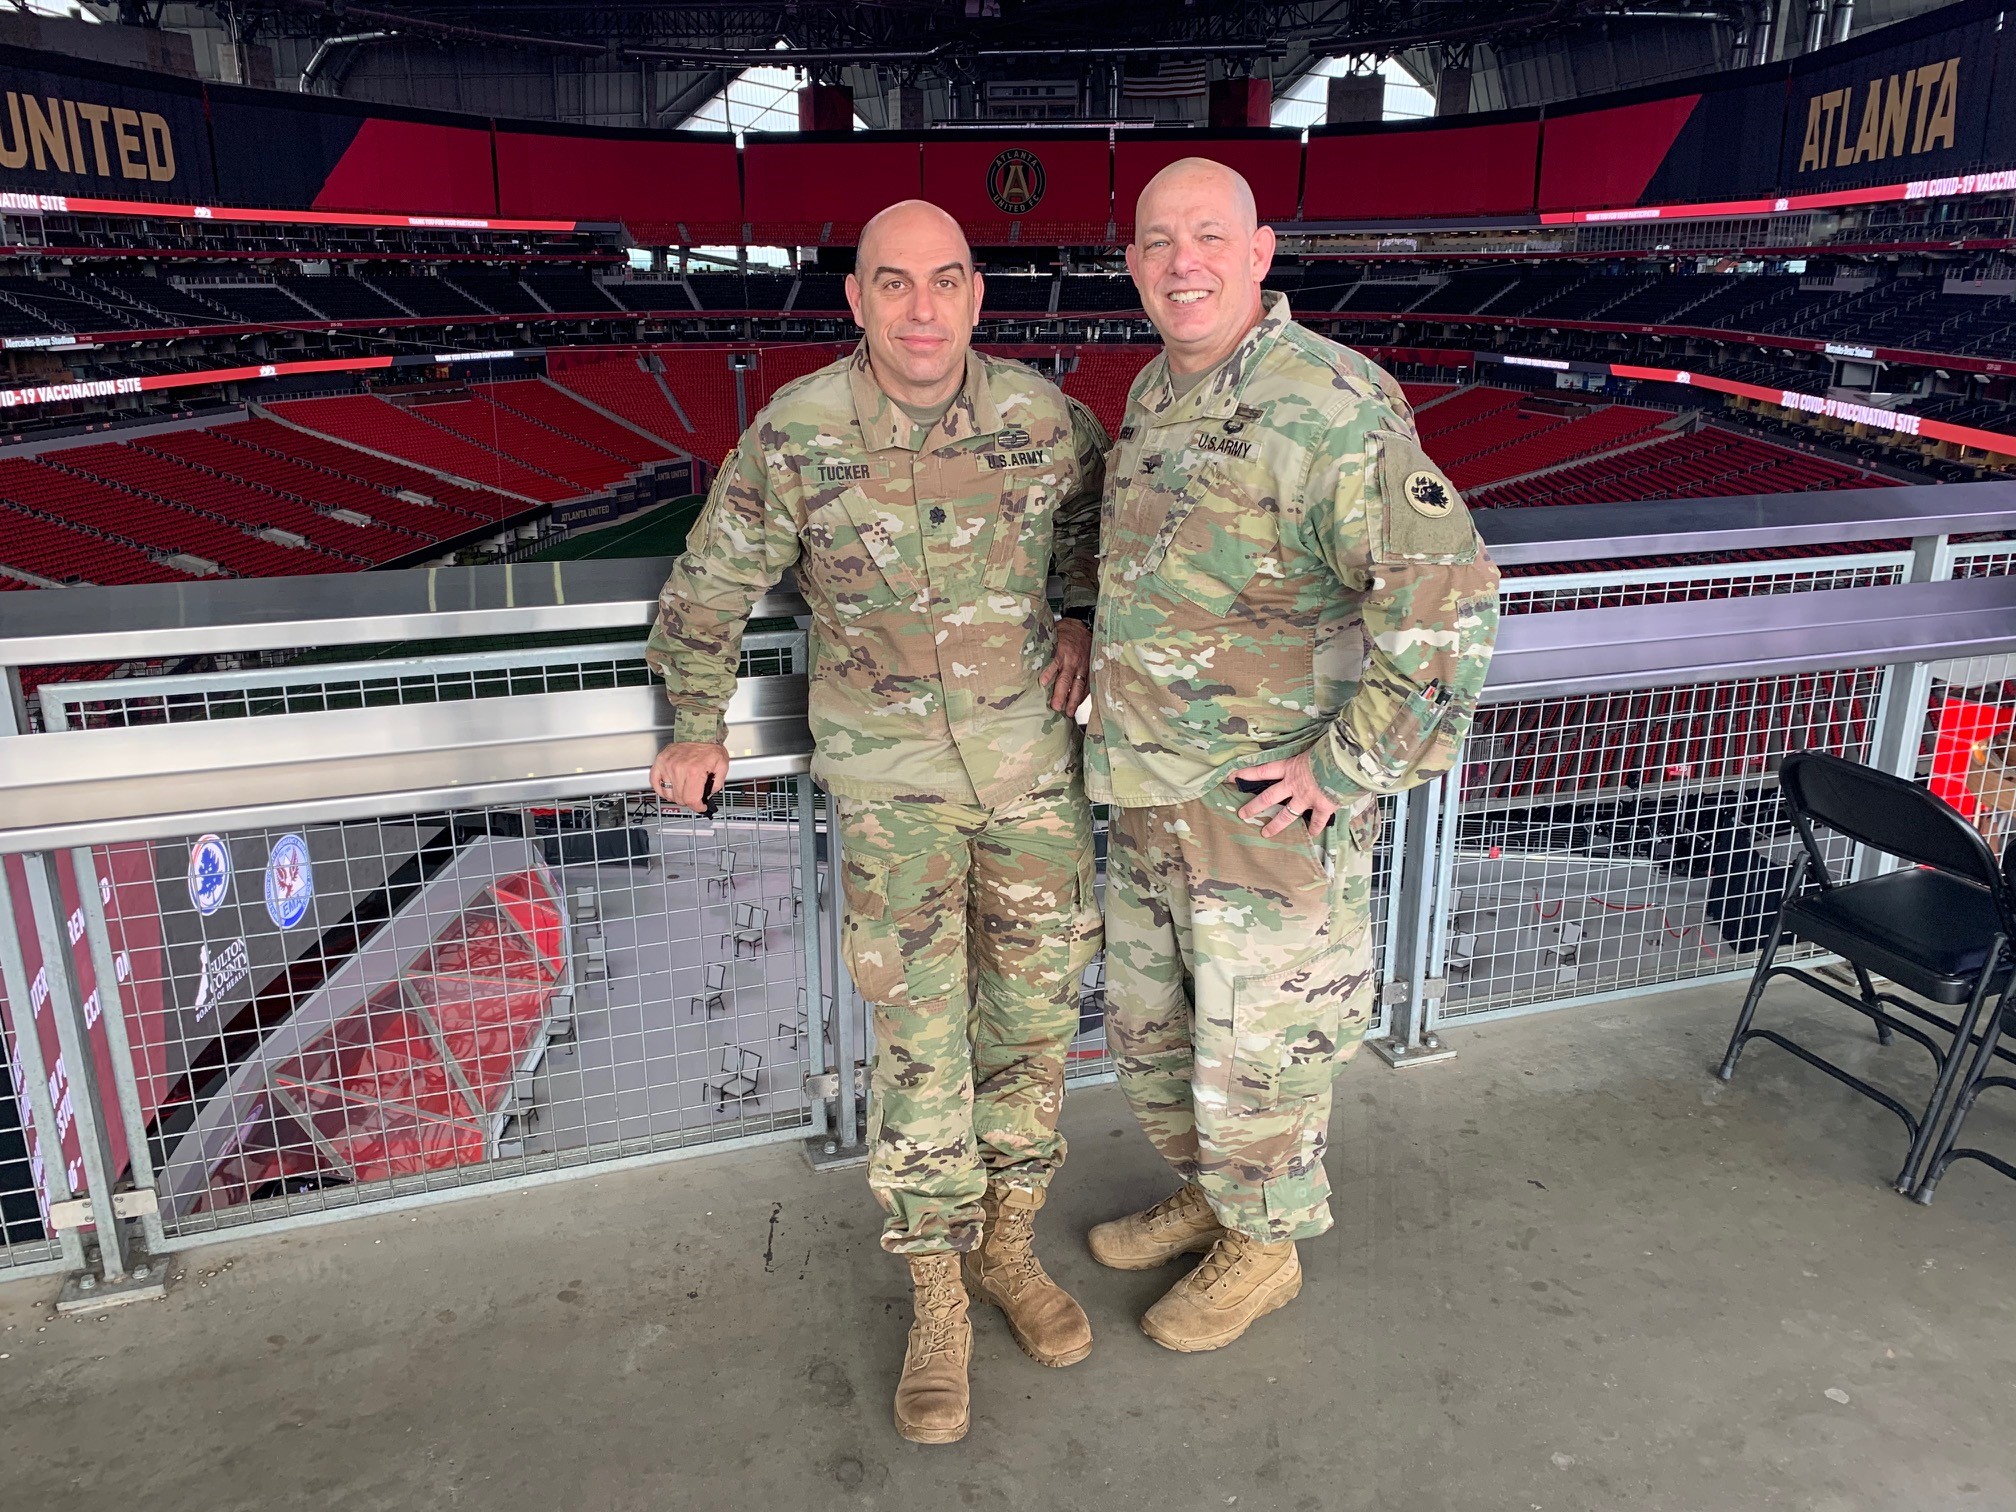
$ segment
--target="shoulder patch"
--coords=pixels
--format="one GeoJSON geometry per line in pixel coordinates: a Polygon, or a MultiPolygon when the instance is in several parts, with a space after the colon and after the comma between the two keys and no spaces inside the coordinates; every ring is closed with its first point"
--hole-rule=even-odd
{"type": "Polygon", "coordinates": [[[1449,514],[1454,509],[1455,499],[1452,491],[1436,473],[1427,469],[1418,469],[1408,474],[1402,486],[1402,492],[1407,501],[1417,512],[1431,519],[1439,519],[1449,514]]]}
{"type": "Polygon", "coordinates": [[[1368,449],[1376,451],[1376,491],[1379,501],[1379,559],[1390,561],[1431,559],[1446,562],[1468,562],[1475,559],[1479,544],[1469,513],[1454,485],[1424,452],[1416,439],[1403,433],[1381,429],[1368,434],[1368,449]]]}

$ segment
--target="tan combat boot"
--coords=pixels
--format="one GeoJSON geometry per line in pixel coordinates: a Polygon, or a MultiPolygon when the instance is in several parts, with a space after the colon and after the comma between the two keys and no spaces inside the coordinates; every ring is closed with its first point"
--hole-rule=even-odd
{"type": "Polygon", "coordinates": [[[1140,1326],[1153,1341],[1178,1352],[1197,1352],[1218,1349],[1238,1339],[1253,1321],[1291,1301],[1300,1291],[1302,1275],[1295,1241],[1264,1242],[1234,1231],[1225,1231],[1201,1263],[1147,1310],[1140,1326]]]}
{"type": "Polygon", "coordinates": [[[1208,1249],[1226,1230],[1221,1226],[1200,1188],[1190,1182],[1175,1194],[1145,1210],[1094,1226],[1088,1233],[1088,1245],[1096,1261],[1110,1268],[1133,1271],[1157,1268],[1179,1255],[1208,1249]]]}
{"type": "Polygon", "coordinates": [[[971,1293],[1003,1310],[1015,1339],[1026,1354],[1043,1366],[1065,1367],[1084,1359],[1092,1349],[1093,1335],[1084,1309],[1047,1274],[1032,1250],[1035,1214],[1044,1204],[1046,1192],[992,1184],[983,1201],[985,1224],[983,1242],[965,1257],[965,1278],[971,1293]]]}
{"type": "Polygon", "coordinates": [[[970,1419],[970,1392],[968,1374],[972,1339],[966,1292],[960,1278],[959,1257],[951,1252],[909,1256],[915,1317],[894,1399],[894,1423],[901,1437],[919,1443],[952,1443],[966,1436],[970,1419]]]}

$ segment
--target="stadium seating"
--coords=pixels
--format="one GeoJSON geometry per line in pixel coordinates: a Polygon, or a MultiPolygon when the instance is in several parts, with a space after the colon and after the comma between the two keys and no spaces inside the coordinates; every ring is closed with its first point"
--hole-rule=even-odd
{"type": "MultiPolygon", "coordinates": [[[[264,488],[278,494],[361,515],[423,543],[447,540],[467,533],[481,520],[499,518],[496,512],[484,517],[398,497],[390,487],[284,455],[257,444],[261,426],[280,437],[295,437],[299,434],[262,420],[244,424],[147,436],[131,444],[163,457],[180,459],[224,477],[264,488]]],[[[349,453],[361,462],[374,461],[361,453],[349,453]]],[[[415,472],[415,480],[435,481],[415,472]]]]}
{"type": "Polygon", "coordinates": [[[298,427],[438,470],[482,485],[523,495],[529,500],[550,503],[578,495],[584,488],[574,480],[526,466],[488,445],[467,439],[468,418],[444,409],[444,421],[427,418],[422,411],[436,406],[407,409],[375,396],[357,395],[285,402],[271,406],[272,413],[298,427]]]}
{"type": "Polygon", "coordinates": [[[1121,425],[1129,390],[1140,371],[1159,351],[1158,347],[1147,345],[1088,347],[1081,349],[1074,369],[1063,378],[1063,390],[1087,405],[1097,417],[1110,435],[1116,434],[1121,425]]]}
{"type": "Polygon", "coordinates": [[[442,536],[464,533],[479,524],[493,524],[525,511],[525,501],[477,486],[461,485],[387,457],[377,456],[268,418],[260,418],[222,428],[214,433],[299,469],[347,480],[364,480],[391,495],[407,492],[431,501],[431,505],[381,498],[360,510],[393,523],[426,530],[444,515],[442,536]],[[400,514],[399,507],[423,513],[400,514]]]}
{"type": "MultiPolygon", "coordinates": [[[[1459,489],[1469,490],[1494,480],[1517,477],[1598,453],[1609,452],[1650,438],[1673,417],[1664,412],[1625,405],[1610,405],[1581,416],[1552,420],[1500,445],[1467,450],[1460,456],[1438,450],[1433,453],[1459,489]]],[[[1452,435],[1480,440],[1482,427],[1496,422],[1504,412],[1452,435]]]]}
{"type": "Polygon", "coordinates": [[[424,548],[428,541],[377,525],[358,525],[315,511],[307,501],[203,469],[187,459],[160,454],[140,445],[109,444],[60,452],[51,459],[69,470],[82,472],[196,512],[229,519],[247,530],[274,529],[300,536],[312,545],[364,565],[394,560],[424,548]]]}
{"type": "Polygon", "coordinates": [[[501,315],[541,315],[551,313],[533,292],[518,278],[509,274],[477,272],[458,267],[443,273],[442,278],[488,311],[501,315]]]}
{"type": "Polygon", "coordinates": [[[480,385],[476,392],[488,402],[510,410],[539,425],[637,466],[670,458],[672,450],[603,415],[560,388],[537,379],[529,379],[480,385]]]}
{"type": "MultiPolygon", "coordinates": [[[[140,547],[47,518],[16,502],[0,483],[0,563],[58,582],[109,585],[190,581],[193,575],[165,564],[140,547]]],[[[18,579],[5,578],[10,587],[24,586],[18,579]]]]}
{"type": "MultiPolygon", "coordinates": [[[[729,354],[719,349],[700,349],[691,351],[663,350],[657,354],[662,362],[664,382],[678,406],[693,426],[694,450],[712,465],[734,448],[743,426],[738,416],[734,375],[729,366],[729,354]]],[[[754,407],[746,411],[753,417],[754,407]]]]}
{"type": "Polygon", "coordinates": [[[1891,480],[1710,426],[1632,450],[1495,486],[1486,485],[1470,491],[1469,500],[1476,507],[1632,502],[1665,498],[1691,498],[1888,486],[1891,480]]]}
{"type": "Polygon", "coordinates": [[[270,576],[342,570],[341,560],[313,547],[293,548],[262,539],[220,516],[164,503],[129,486],[115,485],[87,469],[94,465],[117,468],[117,461],[97,454],[123,452],[123,447],[85,447],[40,459],[0,458],[0,497],[61,522],[88,529],[146,552],[191,554],[242,576],[270,576]]]}
{"type": "Polygon", "coordinates": [[[483,305],[442,277],[430,275],[392,275],[373,272],[365,281],[414,316],[426,318],[448,318],[489,313],[483,305]]]}
{"type": "Polygon", "coordinates": [[[614,414],[683,449],[693,440],[694,432],[671,405],[655,374],[644,370],[640,353],[612,352],[594,361],[571,353],[557,371],[549,362],[549,376],[569,389],[614,414]]]}

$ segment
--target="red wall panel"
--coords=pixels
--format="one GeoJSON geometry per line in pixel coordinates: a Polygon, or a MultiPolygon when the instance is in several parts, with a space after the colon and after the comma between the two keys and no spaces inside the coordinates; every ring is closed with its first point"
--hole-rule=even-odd
{"type": "Polygon", "coordinates": [[[1138,195],[1155,173],[1180,158],[1195,156],[1216,160],[1244,175],[1253,190],[1261,221],[1291,221],[1296,217],[1300,187],[1302,150],[1297,134],[1212,137],[1194,132],[1183,138],[1119,136],[1114,151],[1114,214],[1121,237],[1130,236],[1138,195]]]}
{"type": "Polygon", "coordinates": [[[1550,118],[1545,124],[1541,161],[1539,209],[1554,210],[1618,207],[1637,205],[1702,96],[1689,94],[1550,118]]]}
{"type": "Polygon", "coordinates": [[[1000,245],[1010,241],[1035,242],[1062,237],[1103,238],[1111,212],[1111,150],[1104,132],[1093,135],[1052,135],[1035,133],[978,137],[955,135],[926,140],[923,149],[923,196],[955,217],[975,244],[1000,245]],[[1024,185],[1041,191],[1025,210],[1016,210],[1013,198],[995,199],[1002,190],[1024,185]],[[1017,160],[1015,154],[1027,154],[1030,161],[1017,160]]]}
{"type": "Polygon", "coordinates": [[[743,153],[744,215],[760,242],[768,237],[787,243],[818,244],[823,233],[833,243],[854,242],[863,223],[886,206],[921,194],[920,149],[916,139],[889,139],[858,132],[828,137],[748,135],[743,153]]]}
{"type": "Polygon", "coordinates": [[[499,130],[496,137],[499,214],[507,217],[622,221],[634,230],[665,227],[679,241],[677,228],[684,223],[697,241],[735,240],[743,217],[739,175],[733,138],[725,134],[671,138],[499,130]]]}
{"type": "Polygon", "coordinates": [[[486,217],[496,214],[490,131],[398,119],[368,118],[329,174],[315,198],[312,208],[486,217]]]}
{"type": "Polygon", "coordinates": [[[1302,209],[1305,220],[1371,219],[1424,216],[1455,218],[1519,213],[1533,209],[1534,178],[1540,143],[1540,122],[1536,119],[1449,128],[1415,125],[1403,129],[1310,135],[1302,209]]]}

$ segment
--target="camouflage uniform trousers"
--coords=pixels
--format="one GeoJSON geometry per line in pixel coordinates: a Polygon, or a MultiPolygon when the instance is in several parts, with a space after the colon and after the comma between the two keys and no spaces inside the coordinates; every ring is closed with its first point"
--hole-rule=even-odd
{"type": "Polygon", "coordinates": [[[990,1182],[1044,1188],[1065,1157],[1066,1143],[1058,1131],[1068,1046],[1078,1032],[1082,975],[1099,942],[1090,808],[1075,773],[1002,806],[837,797],[846,906],[844,955],[857,987],[872,1009],[875,1046],[869,1101],[869,1185],[887,1215],[881,1245],[892,1253],[967,1252],[982,1238],[982,1197],[990,1182]]]}
{"type": "Polygon", "coordinates": [[[1341,810],[1320,840],[1301,822],[1274,839],[1236,813],[1249,797],[1228,783],[1181,805],[1114,808],[1108,855],[1106,933],[1107,1032],[1119,1082],[1150,1140],[1181,1177],[1198,1183],[1224,1226],[1263,1240],[1311,1238],[1332,1226],[1325,1158],[1333,1076],[1356,1052],[1372,1016],[1370,902],[1376,799],[1349,816],[1341,810]]]}

